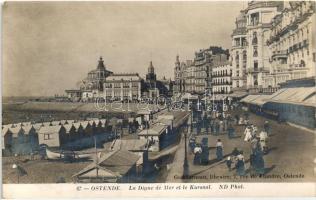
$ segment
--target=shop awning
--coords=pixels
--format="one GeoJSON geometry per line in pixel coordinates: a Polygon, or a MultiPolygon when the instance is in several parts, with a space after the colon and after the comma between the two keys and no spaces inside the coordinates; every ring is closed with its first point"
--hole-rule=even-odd
{"type": "Polygon", "coordinates": [[[229,94],[227,95],[228,97],[239,98],[245,97],[248,93],[247,92],[236,91],[236,92],[231,93],[233,94],[229,94]]]}
{"type": "Polygon", "coordinates": [[[198,98],[198,96],[197,95],[193,95],[189,93],[186,93],[181,97],[183,101],[184,99],[193,100],[197,100],[198,98]]]}
{"type": "Polygon", "coordinates": [[[249,104],[261,106],[268,102],[283,103],[293,104],[300,105],[316,107],[316,89],[313,87],[301,87],[297,88],[284,88],[279,90],[273,94],[271,95],[249,95],[240,100],[243,102],[249,104]]]}
{"type": "Polygon", "coordinates": [[[242,99],[241,102],[242,102],[254,105],[261,106],[268,101],[271,97],[271,95],[248,95],[248,96],[242,99]]]}
{"type": "Polygon", "coordinates": [[[273,94],[271,98],[269,100],[270,102],[285,103],[295,104],[309,106],[316,107],[315,97],[316,93],[316,89],[313,87],[300,87],[298,88],[286,88],[279,91],[273,94]]]}

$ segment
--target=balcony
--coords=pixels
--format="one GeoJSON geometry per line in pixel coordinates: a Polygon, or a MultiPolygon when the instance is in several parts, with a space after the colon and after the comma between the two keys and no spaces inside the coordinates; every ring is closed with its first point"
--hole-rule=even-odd
{"type": "Polygon", "coordinates": [[[212,77],[215,77],[213,78],[218,77],[226,77],[231,75],[229,73],[225,73],[223,74],[219,74],[215,75],[217,74],[212,74],[212,77]]]}
{"type": "Polygon", "coordinates": [[[265,72],[269,71],[263,68],[249,68],[251,69],[247,69],[246,72],[249,73],[257,73],[261,72],[265,72]]]}
{"type": "Polygon", "coordinates": [[[232,85],[232,83],[233,82],[228,81],[224,82],[212,83],[213,86],[224,85],[232,85]]]}
{"type": "Polygon", "coordinates": [[[247,31],[246,32],[246,27],[241,27],[243,28],[238,28],[233,30],[232,36],[237,35],[246,35],[247,31]]]}
{"type": "Polygon", "coordinates": [[[245,80],[247,78],[244,76],[234,76],[233,75],[232,80],[245,80]]]}
{"type": "Polygon", "coordinates": [[[287,51],[285,50],[281,50],[279,51],[275,51],[271,52],[273,53],[272,58],[287,58],[287,51]]]}

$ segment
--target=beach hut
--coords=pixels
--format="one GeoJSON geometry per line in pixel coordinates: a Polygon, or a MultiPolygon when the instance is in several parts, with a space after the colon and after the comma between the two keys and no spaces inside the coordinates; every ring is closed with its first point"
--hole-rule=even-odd
{"type": "Polygon", "coordinates": [[[57,126],[44,126],[40,128],[38,133],[39,143],[40,145],[43,144],[47,145],[49,147],[59,148],[63,143],[64,141],[60,140],[64,137],[60,135],[64,135],[67,133],[60,133],[65,130],[60,128],[62,127],[59,125],[55,125],[57,126]]]}
{"type": "Polygon", "coordinates": [[[77,139],[78,139],[77,136],[76,129],[73,124],[66,124],[62,125],[62,128],[66,129],[64,130],[67,136],[67,142],[73,141],[77,139]]]}
{"type": "Polygon", "coordinates": [[[2,145],[3,155],[9,155],[11,153],[12,149],[11,150],[13,143],[13,135],[9,128],[9,126],[3,126],[2,131],[2,145]]]}

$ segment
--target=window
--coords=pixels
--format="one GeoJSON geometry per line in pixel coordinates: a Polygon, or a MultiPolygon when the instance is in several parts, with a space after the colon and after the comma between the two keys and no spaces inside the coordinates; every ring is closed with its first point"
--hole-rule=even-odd
{"type": "Polygon", "coordinates": [[[255,32],[254,31],[253,36],[252,45],[257,45],[258,41],[257,37],[257,33],[255,32]]]}
{"type": "Polygon", "coordinates": [[[254,61],[254,69],[257,70],[258,70],[258,61],[254,61]]]}
{"type": "Polygon", "coordinates": [[[254,85],[257,86],[258,86],[258,82],[256,74],[254,77],[254,85]]]}
{"type": "Polygon", "coordinates": [[[50,134],[44,134],[44,140],[49,140],[50,138],[50,134]]]}
{"type": "Polygon", "coordinates": [[[243,51],[243,62],[246,62],[247,60],[247,55],[246,51],[243,51]]]}
{"type": "Polygon", "coordinates": [[[123,82],[123,88],[129,88],[129,82],[123,82]]]}
{"type": "Polygon", "coordinates": [[[114,88],[121,88],[121,84],[119,83],[114,83],[114,88]]]}
{"type": "Polygon", "coordinates": [[[257,57],[258,55],[257,47],[254,47],[253,57],[257,57]]]}
{"type": "Polygon", "coordinates": [[[239,61],[239,54],[237,50],[235,59],[238,64],[239,61]]]}

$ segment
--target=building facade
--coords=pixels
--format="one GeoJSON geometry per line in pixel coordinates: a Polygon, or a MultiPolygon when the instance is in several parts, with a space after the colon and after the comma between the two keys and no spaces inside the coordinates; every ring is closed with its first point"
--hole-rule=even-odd
{"type": "Polygon", "coordinates": [[[261,88],[265,85],[263,83],[264,77],[269,71],[270,67],[270,63],[269,61],[270,55],[268,46],[266,42],[270,36],[271,21],[273,17],[280,13],[283,7],[283,2],[273,1],[251,1],[245,11],[246,17],[247,18],[246,35],[248,43],[247,50],[247,63],[246,67],[247,79],[247,89],[254,89],[261,88]]]}
{"type": "Polygon", "coordinates": [[[213,66],[212,71],[212,93],[215,94],[227,94],[231,93],[232,89],[232,78],[231,80],[232,74],[232,66],[229,60],[218,65],[213,66]]]}
{"type": "Polygon", "coordinates": [[[212,93],[212,67],[220,65],[228,61],[228,50],[225,50],[220,47],[212,46],[207,49],[202,49],[195,53],[194,61],[188,60],[185,62],[180,62],[178,55],[176,58],[175,66],[174,70],[175,74],[174,90],[174,94],[185,93],[203,95],[207,92],[208,93],[212,93]]]}
{"type": "Polygon", "coordinates": [[[194,62],[191,60],[187,60],[185,64],[184,72],[185,88],[185,92],[190,93],[194,93],[195,91],[195,69],[194,62]]]}
{"type": "Polygon", "coordinates": [[[157,76],[152,62],[151,61],[146,75],[146,79],[144,80],[136,73],[118,73],[114,74],[113,72],[106,70],[102,56],[100,58],[97,69],[90,71],[85,79],[81,81],[77,84],[77,89],[64,90],[67,94],[68,99],[74,101],[91,102],[97,100],[95,99],[118,100],[122,101],[131,100],[129,101],[139,100],[144,97],[155,99],[160,95],[164,95],[171,96],[170,92],[173,88],[173,83],[170,79],[169,81],[165,79],[161,80],[157,80],[157,76]]]}
{"type": "Polygon", "coordinates": [[[128,74],[122,73],[120,74],[113,74],[108,77],[107,78],[105,83],[104,84],[104,98],[105,96],[107,100],[117,100],[121,101],[128,100],[132,101],[135,100],[140,100],[141,96],[142,83],[141,85],[142,80],[137,73],[130,73],[128,74]]]}
{"type": "Polygon", "coordinates": [[[232,36],[231,34],[232,40],[231,58],[232,62],[232,87],[235,91],[240,90],[246,90],[247,82],[246,70],[247,64],[247,29],[246,31],[247,21],[246,14],[245,10],[242,10],[237,18],[235,23],[236,27],[233,31],[232,36]]]}
{"type": "Polygon", "coordinates": [[[195,72],[194,70],[195,78],[195,85],[193,93],[195,93],[201,95],[205,93],[206,91],[207,90],[211,88],[211,76],[210,78],[211,72],[211,60],[212,52],[210,49],[207,49],[203,50],[199,50],[201,51],[195,53],[194,64],[195,72]]]}
{"type": "Polygon", "coordinates": [[[264,87],[280,87],[280,84],[289,80],[298,79],[315,76],[315,27],[313,30],[313,19],[315,19],[315,2],[311,1],[302,1],[298,2],[292,1],[285,2],[284,9],[280,14],[275,16],[272,20],[271,34],[267,42],[271,52],[270,59],[271,66],[268,74],[264,80],[264,87]]]}

